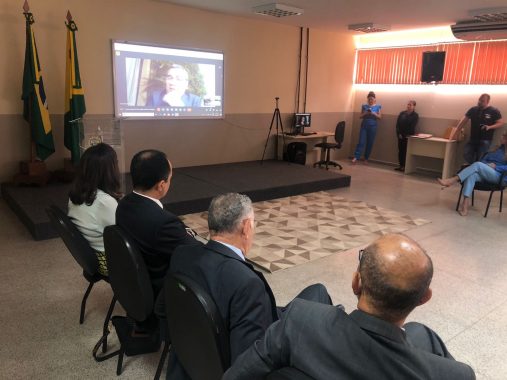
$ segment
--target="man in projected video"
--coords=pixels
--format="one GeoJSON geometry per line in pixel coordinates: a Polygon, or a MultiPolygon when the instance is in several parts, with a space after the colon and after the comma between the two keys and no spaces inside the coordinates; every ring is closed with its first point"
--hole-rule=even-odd
{"type": "Polygon", "coordinates": [[[147,105],[158,107],[164,106],[179,107],[198,107],[202,106],[202,98],[189,92],[188,88],[189,82],[189,74],[183,66],[175,64],[173,64],[168,68],[167,73],[164,77],[165,83],[165,89],[160,91],[153,91],[147,101],[147,105]]]}

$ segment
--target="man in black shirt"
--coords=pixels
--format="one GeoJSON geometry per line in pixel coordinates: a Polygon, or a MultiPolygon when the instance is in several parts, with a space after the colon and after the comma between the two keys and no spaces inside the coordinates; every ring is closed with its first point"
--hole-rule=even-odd
{"type": "Polygon", "coordinates": [[[504,123],[500,112],[496,107],[489,106],[490,98],[490,94],[482,94],[479,98],[477,106],[470,108],[465,115],[460,121],[457,126],[455,135],[459,132],[470,119],[471,123],[471,127],[470,138],[465,147],[464,154],[465,161],[470,164],[479,160],[489,150],[495,129],[502,127],[504,123]]]}
{"type": "Polygon", "coordinates": [[[408,136],[415,134],[415,127],[418,121],[419,115],[415,112],[416,100],[410,100],[407,104],[407,109],[399,114],[396,125],[396,131],[398,139],[398,149],[399,167],[395,168],[395,170],[404,171],[405,165],[406,154],[407,148],[408,136]]]}

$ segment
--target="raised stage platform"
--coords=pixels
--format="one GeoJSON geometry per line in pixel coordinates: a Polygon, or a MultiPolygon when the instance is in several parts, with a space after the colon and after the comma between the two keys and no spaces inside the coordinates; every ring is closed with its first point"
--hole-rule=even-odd
{"type": "MultiPolygon", "coordinates": [[[[169,193],[162,201],[166,209],[178,215],[206,211],[211,200],[216,195],[227,192],[240,192],[248,195],[254,202],[331,189],[350,186],[351,176],[338,173],[280,161],[274,161],[268,160],[262,164],[258,161],[192,167],[178,168],[174,170],[169,193]]],[[[30,232],[35,240],[42,240],[52,238],[57,236],[50,223],[45,211],[49,205],[54,204],[66,211],[70,184],[51,183],[44,187],[15,186],[11,184],[1,184],[2,196],[30,232]]],[[[132,188],[129,175],[126,181],[126,192],[130,192],[132,188]]]]}

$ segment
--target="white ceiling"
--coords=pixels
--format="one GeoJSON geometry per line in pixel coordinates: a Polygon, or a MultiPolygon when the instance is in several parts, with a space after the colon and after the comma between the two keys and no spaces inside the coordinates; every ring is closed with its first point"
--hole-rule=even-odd
{"type": "Polygon", "coordinates": [[[391,30],[400,30],[449,25],[461,20],[471,19],[468,12],[475,9],[502,7],[507,5],[506,0],[384,0],[377,1],[337,0],[283,0],[279,1],[263,0],[157,0],[176,4],[246,17],[272,21],[290,25],[347,32],[347,25],[357,23],[372,22],[385,25],[391,25],[391,30]],[[279,18],[254,14],[251,10],[254,6],[272,3],[276,2],[304,9],[304,15],[279,18]]]}

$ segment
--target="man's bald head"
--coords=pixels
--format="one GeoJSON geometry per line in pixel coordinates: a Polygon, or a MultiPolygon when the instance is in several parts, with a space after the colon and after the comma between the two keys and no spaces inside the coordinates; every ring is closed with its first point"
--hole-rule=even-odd
{"type": "Polygon", "coordinates": [[[369,304],[386,320],[394,320],[406,317],[414,308],[420,304],[427,293],[433,274],[433,267],[431,259],[420,245],[410,238],[401,234],[389,234],[379,238],[364,250],[360,261],[358,270],[361,280],[361,295],[366,297],[369,304]]]}

